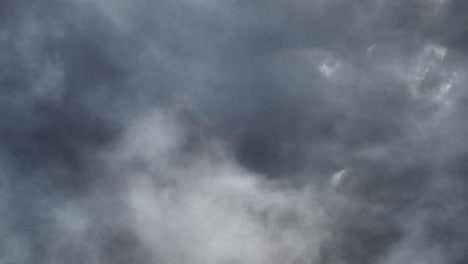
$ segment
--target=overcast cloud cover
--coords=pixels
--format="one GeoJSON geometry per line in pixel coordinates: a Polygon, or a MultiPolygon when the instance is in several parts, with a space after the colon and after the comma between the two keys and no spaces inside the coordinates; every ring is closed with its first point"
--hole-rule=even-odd
{"type": "Polygon", "coordinates": [[[468,1],[461,0],[263,0],[1,0],[0,5],[0,263],[11,264],[128,264],[468,264],[468,88],[468,1]]]}

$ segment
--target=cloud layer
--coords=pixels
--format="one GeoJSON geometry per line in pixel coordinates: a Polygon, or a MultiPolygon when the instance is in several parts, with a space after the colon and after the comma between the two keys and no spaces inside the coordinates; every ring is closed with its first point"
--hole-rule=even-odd
{"type": "Polygon", "coordinates": [[[465,263],[468,259],[468,234],[463,219],[467,218],[467,171],[468,144],[466,140],[467,64],[467,5],[461,0],[358,0],[253,0],[249,1],[185,0],[178,1],[160,0],[49,0],[36,3],[6,0],[0,4],[0,250],[0,263],[184,263],[225,264],[244,263],[338,264],[465,263]]]}

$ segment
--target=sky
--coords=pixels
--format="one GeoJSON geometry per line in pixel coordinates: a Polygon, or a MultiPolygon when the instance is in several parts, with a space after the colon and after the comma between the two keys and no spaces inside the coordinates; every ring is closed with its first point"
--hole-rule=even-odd
{"type": "Polygon", "coordinates": [[[61,263],[118,264],[461,264],[468,263],[468,139],[468,89],[468,2],[459,0],[133,0],[1,0],[0,5],[0,264],[57,264],[61,263]]]}

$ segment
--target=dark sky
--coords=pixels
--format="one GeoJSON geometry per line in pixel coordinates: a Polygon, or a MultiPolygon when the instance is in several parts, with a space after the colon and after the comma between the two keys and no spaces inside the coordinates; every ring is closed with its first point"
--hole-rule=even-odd
{"type": "Polygon", "coordinates": [[[468,2],[463,0],[247,0],[1,0],[0,5],[0,264],[33,264],[85,263],[96,264],[417,264],[468,264],[468,88],[468,2]]]}

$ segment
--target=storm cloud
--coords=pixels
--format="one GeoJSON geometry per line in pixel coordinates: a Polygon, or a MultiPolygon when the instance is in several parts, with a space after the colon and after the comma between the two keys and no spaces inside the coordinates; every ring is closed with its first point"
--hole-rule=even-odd
{"type": "Polygon", "coordinates": [[[177,0],[46,0],[42,1],[2,0],[0,10],[0,263],[54,263],[263,264],[335,264],[466,263],[468,259],[468,232],[465,221],[468,216],[468,143],[467,138],[468,4],[461,0],[287,0],[177,0]]]}

